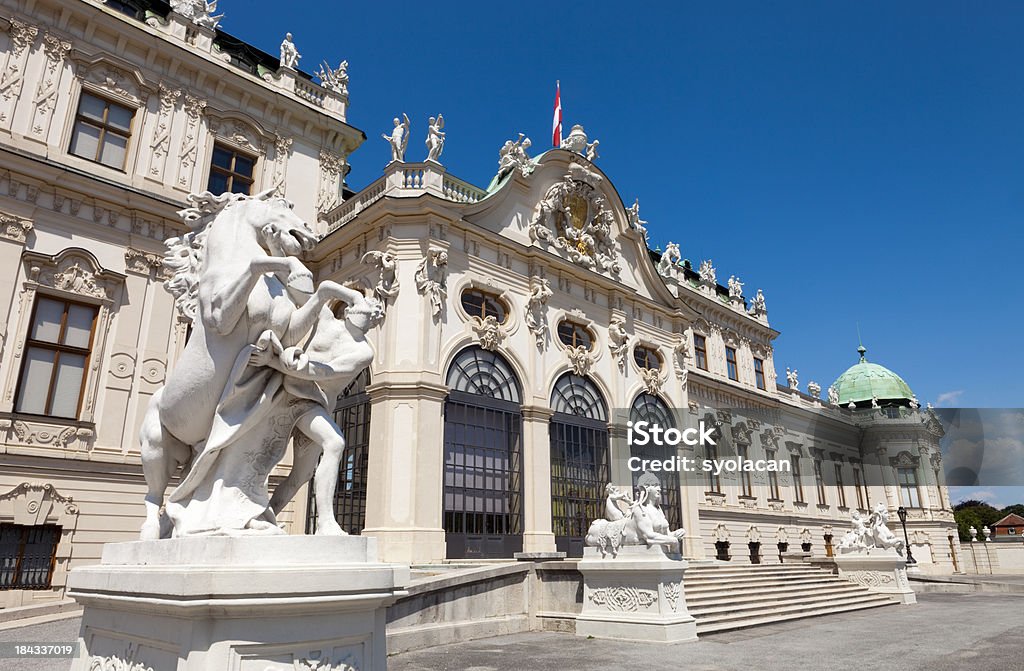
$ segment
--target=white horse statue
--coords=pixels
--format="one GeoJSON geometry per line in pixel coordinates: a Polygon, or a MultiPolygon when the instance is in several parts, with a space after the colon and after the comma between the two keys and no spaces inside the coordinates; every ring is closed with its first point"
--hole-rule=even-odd
{"type": "MultiPolygon", "coordinates": [[[[140,537],[150,539],[195,533],[279,533],[272,514],[221,520],[207,514],[204,525],[186,529],[180,516],[200,475],[190,471],[225,424],[237,419],[224,414],[224,402],[251,393],[266,395],[265,380],[239,379],[251,353],[252,345],[267,331],[273,332],[283,347],[292,347],[306,337],[324,305],[331,299],[343,300],[352,293],[332,282],[324,282],[314,291],[312,274],[296,256],[313,248],[317,237],[286,201],[269,191],[254,195],[204,193],[188,197],[193,206],[178,213],[193,229],[182,237],[169,239],[164,264],[175,274],[166,284],[184,315],[192,319],[192,333],[172,373],[150,401],[140,432],[142,464],[147,483],[146,518],[140,537]],[[191,483],[192,489],[179,488],[171,495],[164,517],[160,512],[167,485],[180,466],[184,485],[191,483]],[[176,518],[172,503],[178,506],[176,518]]],[[[207,483],[210,509],[224,508],[223,503],[266,487],[266,480],[243,484],[221,480],[207,483]]],[[[322,401],[323,393],[313,385],[285,378],[277,384],[298,396],[322,401]]],[[[268,470],[268,454],[253,454],[252,449],[242,457],[260,465],[249,477],[268,470]]],[[[278,373],[267,367],[262,376],[278,373]]]]}

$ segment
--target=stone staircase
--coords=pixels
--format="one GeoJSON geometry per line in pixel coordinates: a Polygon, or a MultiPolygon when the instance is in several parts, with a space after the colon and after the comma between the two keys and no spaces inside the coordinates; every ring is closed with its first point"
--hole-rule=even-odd
{"type": "Polygon", "coordinates": [[[691,562],[685,576],[685,590],[687,609],[696,620],[698,635],[702,635],[795,619],[893,605],[898,603],[886,595],[876,594],[817,567],[806,565],[732,565],[724,563],[691,562]]]}

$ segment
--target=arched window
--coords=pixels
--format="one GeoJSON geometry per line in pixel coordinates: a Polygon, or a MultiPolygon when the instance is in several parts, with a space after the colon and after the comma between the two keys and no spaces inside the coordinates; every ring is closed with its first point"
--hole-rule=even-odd
{"type": "Polygon", "coordinates": [[[462,307],[470,317],[476,316],[483,319],[492,315],[500,323],[505,323],[508,313],[508,308],[505,302],[497,295],[474,288],[466,288],[461,295],[462,307]]]}
{"type": "Polygon", "coordinates": [[[551,399],[551,406],[554,412],[603,422],[607,422],[607,409],[599,390],[590,380],[584,377],[570,373],[566,373],[555,382],[554,388],[551,399]]]}
{"type": "Polygon", "coordinates": [[[473,346],[459,352],[449,367],[446,378],[449,394],[445,404],[444,427],[444,489],[443,516],[448,558],[503,558],[522,550],[522,426],[520,385],[509,363],[499,354],[473,346]]]}
{"type": "MultiPolygon", "coordinates": [[[[629,417],[631,422],[645,421],[652,425],[657,423],[662,429],[677,428],[677,422],[668,406],[657,396],[644,392],[637,396],[631,406],[629,417]]],[[[671,529],[676,529],[682,526],[682,518],[679,474],[675,471],[662,471],[655,474],[661,483],[662,489],[662,508],[671,529]]],[[[663,460],[677,456],[675,447],[664,445],[654,445],[652,440],[646,446],[630,445],[631,456],[646,459],[663,460]]],[[[643,471],[633,473],[634,485],[643,471]]]]}
{"type": "MultiPolygon", "coordinates": [[[[334,499],[335,516],[340,526],[347,532],[354,535],[360,534],[365,524],[368,472],[368,457],[370,426],[370,400],[365,388],[370,384],[370,371],[367,367],[346,387],[336,400],[334,419],[345,439],[345,448],[342,455],[339,476],[334,499]]],[[[310,485],[307,511],[306,534],[314,533],[316,525],[316,510],[313,487],[310,485]]]]}
{"type": "Polygon", "coordinates": [[[503,357],[496,353],[477,347],[470,347],[459,353],[453,361],[448,371],[446,383],[450,390],[506,401],[517,404],[521,403],[521,394],[519,384],[511,367],[503,357]]]}
{"type": "Polygon", "coordinates": [[[552,509],[552,520],[557,549],[571,556],[582,556],[584,538],[590,523],[602,516],[604,489],[610,478],[607,416],[607,407],[597,387],[587,378],[567,372],[555,382],[550,401],[553,414],[549,430],[550,442],[552,509]]]}

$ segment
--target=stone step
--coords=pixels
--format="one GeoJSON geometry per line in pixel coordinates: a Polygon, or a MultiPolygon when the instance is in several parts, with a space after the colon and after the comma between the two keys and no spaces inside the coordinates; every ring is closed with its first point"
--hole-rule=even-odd
{"type": "Polygon", "coordinates": [[[856,589],[844,589],[820,592],[807,592],[790,596],[781,600],[766,596],[751,595],[727,600],[710,601],[698,604],[692,604],[687,600],[688,611],[696,618],[707,617],[722,613],[733,613],[753,611],[766,608],[793,607],[808,605],[818,605],[822,602],[835,603],[850,599],[863,600],[868,600],[880,595],[871,594],[867,595],[855,585],[850,585],[856,589]],[[775,604],[770,606],[765,604],[775,604]]]}
{"type": "Polygon", "coordinates": [[[734,569],[686,569],[686,576],[765,576],[769,575],[790,576],[798,576],[803,574],[816,573],[821,573],[821,570],[814,567],[796,567],[792,568],[774,567],[767,567],[763,569],[759,569],[752,567],[737,567],[734,569]]]}
{"type": "Polygon", "coordinates": [[[833,593],[842,592],[857,592],[862,593],[862,588],[852,583],[843,581],[836,583],[809,587],[803,586],[760,589],[752,593],[746,590],[704,590],[696,592],[686,588],[686,598],[688,604],[699,605],[711,601],[715,603],[736,600],[754,600],[787,599],[805,594],[833,593]]]}
{"type": "Polygon", "coordinates": [[[730,620],[723,618],[697,618],[697,629],[698,635],[702,635],[776,623],[784,621],[841,613],[865,609],[897,605],[895,601],[881,595],[877,599],[857,601],[851,603],[826,605],[815,607],[807,607],[788,612],[780,612],[758,615],[749,614],[730,620]]]}
{"type": "Polygon", "coordinates": [[[689,576],[684,577],[688,592],[691,586],[695,588],[716,587],[724,586],[753,588],[778,586],[785,585],[814,584],[826,582],[836,582],[840,578],[827,574],[818,576],[810,575],[805,577],[793,578],[785,577],[781,578],[768,576],[764,577],[727,579],[690,579],[689,576]]]}

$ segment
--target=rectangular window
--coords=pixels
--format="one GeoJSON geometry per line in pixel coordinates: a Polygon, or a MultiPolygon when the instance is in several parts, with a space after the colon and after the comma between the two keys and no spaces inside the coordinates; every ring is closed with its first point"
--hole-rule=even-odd
{"type": "Polygon", "coordinates": [[[701,335],[694,334],[694,343],[695,359],[697,367],[703,370],[708,370],[708,365],[706,343],[706,338],[701,335]]]}
{"type": "Polygon", "coordinates": [[[766,384],[764,370],[764,363],[762,359],[754,357],[754,362],[755,382],[758,389],[766,390],[766,384]]]}
{"type": "MultiPolygon", "coordinates": [[[[776,471],[768,471],[769,493],[770,499],[777,500],[781,500],[781,497],[779,488],[778,475],[776,471]]],[[[771,462],[776,460],[776,453],[773,451],[766,451],[766,460],[771,462]]]]}
{"type": "Polygon", "coordinates": [[[135,110],[83,91],[81,95],[73,129],[69,153],[124,172],[128,145],[135,110]]]}
{"type": "Polygon", "coordinates": [[[853,472],[854,486],[857,494],[858,506],[859,509],[867,509],[867,491],[862,478],[861,469],[854,467],[853,472]]]}
{"type": "Polygon", "coordinates": [[[828,505],[827,500],[824,479],[823,481],[822,466],[822,462],[818,459],[813,460],[814,475],[817,487],[818,499],[818,503],[821,505],[828,505]]]}
{"type": "Polygon", "coordinates": [[[804,502],[804,496],[801,477],[800,462],[800,457],[794,454],[791,458],[792,472],[794,492],[794,502],[804,502]]]}
{"type": "Polygon", "coordinates": [[[737,356],[735,348],[729,347],[727,345],[726,350],[727,374],[730,379],[738,381],[738,377],[737,356]]]}
{"type": "Polygon", "coordinates": [[[905,507],[909,507],[916,508],[920,507],[920,503],[916,470],[908,467],[909,468],[898,468],[898,482],[901,494],[901,504],[905,507]]]}
{"type": "MultiPolygon", "coordinates": [[[[742,495],[748,497],[752,497],[753,495],[751,477],[751,472],[744,469],[740,471],[741,481],[742,495]]],[[[738,445],[738,457],[743,461],[749,460],[749,446],[740,444],[742,445],[738,445]]]]}
{"type": "Polygon", "coordinates": [[[251,194],[251,189],[254,181],[253,176],[256,159],[246,154],[239,152],[220,144],[215,144],[211,164],[208,189],[211,193],[218,194],[229,192],[234,193],[251,194]]]}
{"type": "Polygon", "coordinates": [[[40,296],[35,304],[15,402],[15,412],[67,418],[77,418],[90,355],[97,312],[96,307],[48,297],[40,296]]]}
{"type": "MultiPolygon", "coordinates": [[[[712,492],[720,493],[721,491],[719,476],[714,473],[714,471],[707,471],[708,483],[708,490],[712,492]]],[[[718,459],[717,447],[710,445],[705,446],[706,452],[706,459],[713,461],[718,459]]]]}
{"type": "Polygon", "coordinates": [[[61,529],[58,525],[43,525],[29,526],[5,523],[0,525],[0,590],[27,589],[41,590],[50,588],[61,529]]]}
{"type": "Polygon", "coordinates": [[[842,474],[842,465],[839,463],[835,463],[835,474],[839,505],[841,507],[846,507],[846,503],[845,492],[842,474]]]}

